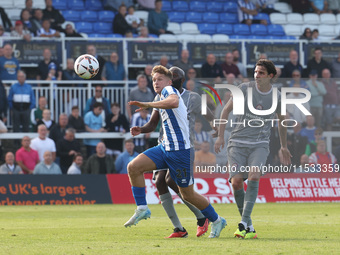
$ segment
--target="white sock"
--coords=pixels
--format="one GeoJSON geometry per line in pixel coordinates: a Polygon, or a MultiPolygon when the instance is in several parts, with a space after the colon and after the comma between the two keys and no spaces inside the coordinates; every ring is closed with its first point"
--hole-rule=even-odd
{"type": "Polygon", "coordinates": [[[239,222],[244,225],[245,229],[247,229],[247,223],[243,221],[239,222]]]}
{"type": "Polygon", "coordinates": [[[146,205],[141,205],[137,206],[137,209],[140,210],[144,210],[148,209],[148,206],[146,205]]]}
{"type": "Polygon", "coordinates": [[[219,215],[218,214],[218,218],[213,222],[214,224],[219,223],[221,219],[219,215]]]}
{"type": "Polygon", "coordinates": [[[254,225],[252,225],[248,226],[249,230],[249,231],[253,232],[251,231],[255,231],[254,227],[252,226],[254,225]]]}

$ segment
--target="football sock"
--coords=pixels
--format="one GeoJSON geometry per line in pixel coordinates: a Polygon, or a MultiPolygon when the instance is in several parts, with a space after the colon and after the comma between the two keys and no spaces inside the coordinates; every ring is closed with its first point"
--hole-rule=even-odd
{"type": "Polygon", "coordinates": [[[214,222],[219,219],[219,217],[215,210],[210,203],[209,204],[205,209],[201,210],[202,214],[207,218],[211,221],[209,222],[214,222]]]}
{"type": "Polygon", "coordinates": [[[140,205],[136,207],[138,208],[136,209],[141,210],[145,210],[149,207],[146,205],[140,205]]]}
{"type": "MultiPolygon", "coordinates": [[[[246,223],[248,223],[251,219],[250,217],[256,200],[258,193],[259,185],[259,181],[253,181],[249,180],[248,183],[247,189],[245,195],[244,208],[242,216],[242,221],[246,223]]],[[[248,224],[251,225],[253,224],[248,224]]]]}
{"type": "Polygon", "coordinates": [[[204,219],[205,221],[205,216],[202,214],[200,210],[190,203],[184,200],[183,199],[180,193],[176,194],[180,197],[185,204],[195,215],[198,220],[200,219],[204,219]]]}
{"type": "Polygon", "coordinates": [[[174,227],[174,228],[178,228],[181,230],[183,230],[183,226],[181,224],[174,207],[172,197],[170,193],[169,192],[159,196],[161,201],[161,203],[164,209],[172,223],[174,227]]]}
{"type": "Polygon", "coordinates": [[[248,225],[249,231],[251,231],[251,232],[256,230],[254,229],[253,225],[248,225]]]}
{"type": "Polygon", "coordinates": [[[145,187],[136,187],[132,186],[132,191],[135,201],[137,205],[137,206],[146,205],[147,205],[146,200],[146,196],[145,187]]]}
{"type": "MultiPolygon", "coordinates": [[[[243,188],[240,190],[234,190],[234,195],[235,201],[237,205],[240,214],[242,217],[243,212],[244,200],[245,193],[243,188]]],[[[248,226],[252,226],[252,221],[250,217],[247,223],[248,226]]]]}
{"type": "Polygon", "coordinates": [[[245,227],[246,230],[247,226],[247,223],[243,221],[239,222],[244,225],[243,226],[245,227]]]}

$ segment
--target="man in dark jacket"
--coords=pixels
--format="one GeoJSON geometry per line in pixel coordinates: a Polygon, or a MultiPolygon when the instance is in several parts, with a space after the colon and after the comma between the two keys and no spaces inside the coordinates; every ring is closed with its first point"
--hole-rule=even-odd
{"type": "Polygon", "coordinates": [[[8,17],[4,9],[0,7],[0,15],[2,22],[3,28],[6,30],[4,31],[10,32],[13,27],[11,21],[8,17]]]}
{"type": "Polygon", "coordinates": [[[115,160],[111,156],[106,154],[106,148],[104,143],[102,142],[101,142],[97,144],[96,149],[96,154],[91,155],[87,161],[86,164],[84,171],[87,174],[106,174],[115,173],[115,160]]]}
{"type": "Polygon", "coordinates": [[[126,32],[128,31],[132,31],[132,27],[128,24],[125,18],[126,12],[127,10],[125,5],[121,5],[119,8],[119,11],[117,15],[115,15],[113,22],[113,32],[118,34],[125,35],[126,32]]]}
{"type": "Polygon", "coordinates": [[[61,24],[65,22],[65,18],[62,15],[59,10],[55,9],[52,5],[52,0],[45,0],[46,7],[43,11],[43,19],[47,19],[50,20],[51,24],[51,28],[55,29],[59,31],[62,31],[61,24]]]}
{"type": "Polygon", "coordinates": [[[0,118],[3,120],[4,124],[7,120],[7,112],[8,106],[6,92],[3,84],[1,80],[0,81],[0,118]]]}

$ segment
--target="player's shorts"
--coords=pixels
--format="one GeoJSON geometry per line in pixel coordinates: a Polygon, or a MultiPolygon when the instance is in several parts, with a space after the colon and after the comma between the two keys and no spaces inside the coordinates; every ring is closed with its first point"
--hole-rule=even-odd
{"type": "Polygon", "coordinates": [[[180,187],[188,187],[194,183],[193,174],[193,169],[194,153],[193,148],[183,150],[173,151],[166,151],[162,145],[158,145],[147,150],[143,153],[147,156],[156,164],[156,169],[169,169],[171,177],[176,183],[180,187]]]}
{"type": "Polygon", "coordinates": [[[229,181],[237,174],[242,174],[243,179],[246,180],[250,171],[250,167],[255,166],[259,167],[263,176],[262,166],[266,164],[267,158],[269,154],[269,148],[268,144],[262,143],[263,144],[252,145],[240,146],[236,146],[232,143],[229,143],[227,149],[228,161],[228,165],[230,170],[229,181]]]}

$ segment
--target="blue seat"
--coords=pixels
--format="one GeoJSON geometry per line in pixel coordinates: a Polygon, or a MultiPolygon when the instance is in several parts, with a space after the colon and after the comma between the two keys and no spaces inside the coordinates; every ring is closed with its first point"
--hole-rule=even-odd
{"type": "Polygon", "coordinates": [[[169,21],[171,22],[175,22],[180,23],[185,22],[186,18],[185,19],[186,14],[183,12],[170,12],[169,14],[168,12],[169,21]]]}
{"type": "Polygon", "coordinates": [[[76,10],[84,10],[85,8],[83,0],[69,0],[68,3],[68,5],[69,9],[76,10]]]}
{"type": "Polygon", "coordinates": [[[234,24],[239,23],[238,16],[236,13],[220,13],[219,15],[219,19],[221,23],[225,23],[234,24]]]}
{"type": "Polygon", "coordinates": [[[200,24],[198,25],[199,31],[203,34],[207,34],[211,35],[216,33],[216,25],[214,24],[206,23],[202,23],[204,24],[200,24]]]}
{"type": "Polygon", "coordinates": [[[281,39],[286,40],[296,40],[298,39],[294,36],[289,36],[285,35],[287,36],[281,36],[281,39]]]}
{"type": "Polygon", "coordinates": [[[204,2],[198,1],[190,1],[190,10],[193,11],[204,12],[206,9],[206,4],[204,2]]]}
{"type": "Polygon", "coordinates": [[[91,10],[98,11],[103,10],[103,7],[101,1],[95,0],[86,0],[85,3],[86,10],[91,10]]]}
{"type": "Polygon", "coordinates": [[[79,11],[69,10],[64,10],[66,11],[62,11],[63,17],[64,15],[65,20],[75,22],[79,22],[80,20],[80,13],[79,11]]]}
{"type": "Polygon", "coordinates": [[[81,20],[84,21],[92,22],[93,21],[97,21],[98,17],[97,16],[97,12],[88,10],[81,12],[80,17],[81,15],[81,20]]]}
{"type": "Polygon", "coordinates": [[[282,36],[268,35],[267,34],[266,39],[273,40],[282,40],[283,39],[282,36]]]}
{"type": "Polygon", "coordinates": [[[96,23],[95,23],[94,27],[95,31],[99,33],[106,34],[112,33],[112,23],[98,22],[96,23]]]}
{"type": "Polygon", "coordinates": [[[219,2],[213,1],[212,1],[206,5],[206,10],[210,12],[222,12],[223,10],[223,4],[219,2]]]}
{"type": "Polygon", "coordinates": [[[57,9],[58,10],[67,10],[68,8],[67,4],[67,0],[53,0],[53,7],[57,9]]]}
{"type": "Polygon", "coordinates": [[[105,10],[101,11],[99,11],[98,14],[98,20],[104,22],[112,22],[114,18],[115,14],[111,11],[105,10]]]}
{"type": "Polygon", "coordinates": [[[232,35],[228,37],[230,38],[228,39],[233,39],[237,40],[238,38],[238,40],[243,39],[248,39],[248,36],[246,35],[232,35]]]}
{"type": "Polygon", "coordinates": [[[173,11],[172,10],[172,6],[170,1],[162,1],[162,11],[167,12],[173,11]]]}
{"type": "Polygon", "coordinates": [[[172,8],[174,11],[183,12],[189,11],[189,7],[187,2],[185,1],[173,1],[172,4],[172,8]]]}
{"type": "Polygon", "coordinates": [[[113,34],[112,33],[104,35],[104,37],[111,38],[122,38],[124,37],[120,34],[114,34],[116,33],[113,34]]]}
{"type": "MultiPolygon", "coordinates": [[[[76,24],[75,22],[76,31],[79,33],[86,33],[88,34],[93,32],[93,28],[92,23],[88,22],[77,22],[76,24]]],[[[96,32],[98,32],[97,30],[96,32]]]]}
{"type": "Polygon", "coordinates": [[[285,32],[282,26],[280,25],[272,24],[267,26],[268,32],[268,34],[272,35],[283,36],[285,35],[285,32]]]}
{"type": "Polygon", "coordinates": [[[248,38],[246,39],[267,39],[266,36],[258,35],[251,35],[246,37],[248,38]]]}
{"type": "Polygon", "coordinates": [[[233,26],[233,30],[235,35],[248,35],[250,34],[250,30],[248,25],[244,24],[234,24],[233,26]]]}
{"type": "Polygon", "coordinates": [[[265,13],[259,13],[255,16],[253,16],[253,19],[256,20],[266,20],[268,24],[272,23],[270,21],[269,15],[265,13]]]}
{"type": "Polygon", "coordinates": [[[200,23],[202,22],[202,13],[196,12],[188,12],[186,15],[186,20],[187,22],[200,23]]]}
{"type": "Polygon", "coordinates": [[[210,23],[217,23],[221,22],[219,20],[219,15],[216,13],[211,12],[207,12],[203,14],[202,19],[203,17],[203,22],[210,23]]]}
{"type": "Polygon", "coordinates": [[[233,26],[231,24],[227,24],[221,23],[222,24],[217,24],[216,27],[216,32],[220,34],[229,34],[227,35],[233,34],[233,26]]]}
{"type": "Polygon", "coordinates": [[[88,37],[93,38],[104,38],[107,36],[104,34],[95,33],[92,33],[88,34],[88,37]]]}
{"type": "Polygon", "coordinates": [[[224,12],[231,13],[237,13],[238,10],[238,6],[236,2],[228,2],[224,4],[224,12]]]}
{"type": "Polygon", "coordinates": [[[250,27],[251,34],[256,35],[266,35],[268,34],[267,27],[267,26],[260,24],[252,24],[250,27]]]}

